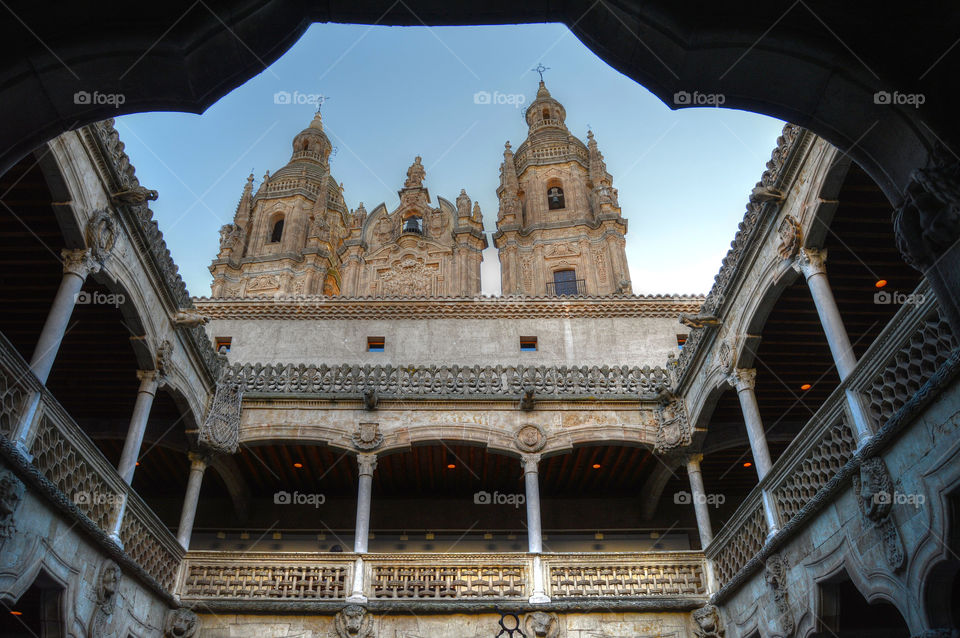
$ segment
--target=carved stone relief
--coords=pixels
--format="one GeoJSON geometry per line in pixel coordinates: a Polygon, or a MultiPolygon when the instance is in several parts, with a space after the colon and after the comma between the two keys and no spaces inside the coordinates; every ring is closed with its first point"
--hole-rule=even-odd
{"type": "Polygon", "coordinates": [[[711,603],[692,612],[692,617],[696,626],[695,625],[694,631],[696,638],[723,638],[725,633],[720,617],[718,608],[711,603]]]}
{"type": "Polygon", "coordinates": [[[376,449],[383,443],[383,434],[380,432],[378,423],[359,423],[351,438],[354,444],[357,449],[367,451],[376,449]]]}
{"type": "Polygon", "coordinates": [[[524,622],[524,627],[527,638],[556,638],[559,636],[561,627],[561,620],[557,613],[541,611],[535,611],[526,615],[524,622]]]}
{"type": "Polygon", "coordinates": [[[199,630],[200,622],[196,614],[191,610],[184,608],[168,611],[165,621],[163,638],[194,638],[199,630]]]}
{"type": "Polygon", "coordinates": [[[534,424],[526,424],[520,428],[515,432],[514,439],[515,446],[523,452],[531,453],[541,451],[546,444],[547,440],[545,431],[541,426],[534,424]]]}
{"type": "Polygon", "coordinates": [[[656,410],[657,428],[657,433],[654,451],[659,454],[689,445],[692,439],[691,429],[688,422],[683,399],[671,395],[664,397],[656,410]]]}
{"type": "Polygon", "coordinates": [[[114,249],[119,238],[118,233],[118,224],[112,213],[107,210],[98,210],[89,220],[86,227],[86,241],[93,259],[102,264],[114,249]]]}
{"type": "Polygon", "coordinates": [[[106,628],[115,610],[122,573],[118,565],[111,560],[105,560],[100,567],[95,584],[96,606],[90,622],[88,634],[91,638],[100,638],[106,635],[106,628]]]}
{"type": "Polygon", "coordinates": [[[15,521],[14,517],[16,510],[23,498],[25,491],[25,486],[12,471],[5,469],[0,471],[0,541],[10,538],[15,530],[15,521]]]}
{"type": "Polygon", "coordinates": [[[878,533],[883,544],[884,555],[887,562],[894,571],[898,571],[904,566],[906,555],[901,536],[891,513],[894,495],[894,485],[884,461],[879,457],[872,457],[861,463],[859,476],[853,476],[853,486],[860,510],[865,518],[870,521],[878,533]]]}
{"type": "Polygon", "coordinates": [[[249,291],[266,290],[277,289],[280,287],[281,283],[279,276],[275,275],[261,275],[255,277],[248,282],[246,289],[249,291]]]}
{"type": "Polygon", "coordinates": [[[239,443],[239,431],[243,391],[240,384],[228,381],[221,381],[217,385],[212,403],[198,433],[198,442],[203,446],[215,452],[232,454],[237,451],[239,443]]]}
{"type": "Polygon", "coordinates": [[[764,579],[771,592],[773,605],[771,620],[771,634],[785,638],[792,636],[795,628],[795,623],[790,604],[786,581],[788,565],[782,555],[774,554],[767,559],[765,566],[764,579]]]}
{"type": "Polygon", "coordinates": [[[801,246],[802,240],[800,223],[791,215],[787,214],[780,223],[777,233],[779,240],[777,251],[781,260],[792,259],[796,256],[801,246]]]}
{"type": "Polygon", "coordinates": [[[428,296],[432,294],[433,275],[432,270],[426,267],[422,261],[407,257],[391,266],[391,268],[379,274],[381,294],[385,296],[428,296]]]}
{"type": "Polygon", "coordinates": [[[368,613],[367,609],[360,605],[348,605],[336,614],[334,621],[337,638],[373,638],[373,617],[368,613]]]}

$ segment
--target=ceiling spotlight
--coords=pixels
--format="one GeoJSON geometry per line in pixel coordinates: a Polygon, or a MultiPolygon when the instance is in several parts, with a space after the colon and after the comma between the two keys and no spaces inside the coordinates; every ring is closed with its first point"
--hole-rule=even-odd
{"type": "Polygon", "coordinates": [[[18,616],[22,616],[23,614],[22,612],[14,610],[11,610],[10,613],[11,615],[18,616]]]}
{"type": "Polygon", "coordinates": [[[456,467],[455,456],[451,453],[446,454],[446,469],[455,469],[456,467]]]}
{"type": "Polygon", "coordinates": [[[594,469],[600,469],[602,464],[596,463],[592,465],[593,470],[594,469]]]}
{"type": "Polygon", "coordinates": [[[880,279],[875,283],[875,287],[878,288],[882,288],[886,286],[888,282],[884,279],[880,279]]]}
{"type": "Polygon", "coordinates": [[[749,462],[744,462],[743,465],[744,468],[748,468],[752,466],[752,463],[748,461],[749,462]]]}
{"type": "Polygon", "coordinates": [[[298,462],[297,462],[293,464],[293,467],[297,469],[301,469],[303,466],[303,464],[298,462]]]}
{"type": "Polygon", "coordinates": [[[803,391],[809,390],[812,386],[811,384],[804,384],[800,386],[800,389],[803,391]]]}

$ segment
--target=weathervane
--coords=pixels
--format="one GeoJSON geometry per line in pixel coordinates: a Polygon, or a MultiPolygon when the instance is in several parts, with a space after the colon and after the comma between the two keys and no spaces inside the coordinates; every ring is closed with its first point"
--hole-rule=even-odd
{"type": "Polygon", "coordinates": [[[545,67],[541,61],[538,66],[531,70],[538,73],[540,77],[540,81],[543,82],[543,73],[551,68],[545,67]]]}
{"type": "Polygon", "coordinates": [[[317,94],[316,99],[317,108],[317,112],[319,113],[324,102],[327,100],[331,99],[330,96],[326,96],[322,94],[317,94]]]}

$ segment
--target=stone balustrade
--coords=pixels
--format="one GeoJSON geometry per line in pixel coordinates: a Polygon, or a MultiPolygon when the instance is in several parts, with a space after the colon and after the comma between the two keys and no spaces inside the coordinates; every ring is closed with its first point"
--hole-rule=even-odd
{"type": "MultiPolygon", "coordinates": [[[[330,553],[266,553],[204,551],[187,553],[177,592],[184,603],[217,603],[219,609],[227,609],[231,601],[293,601],[346,600],[356,575],[356,554],[330,553]]],[[[362,556],[362,591],[369,601],[493,601],[526,601],[534,588],[535,555],[523,553],[492,554],[413,553],[409,554],[366,554],[362,556]]],[[[707,594],[706,569],[702,552],[600,553],[542,553],[540,566],[549,597],[556,600],[673,598],[702,600],[707,594]]]]}
{"type": "Polygon", "coordinates": [[[873,434],[878,434],[935,374],[957,348],[957,341],[940,313],[927,283],[923,282],[862,356],[848,378],[834,390],[774,464],[770,472],[751,492],[704,553],[713,563],[717,580],[721,587],[737,579],[755,556],[766,546],[769,529],[762,505],[762,495],[765,490],[771,494],[781,533],[791,533],[837,492],[849,485],[835,480],[838,475],[859,465],[856,439],[845,394],[849,391],[861,396],[873,419],[873,434]]]}
{"type": "Polygon", "coordinates": [[[37,380],[26,363],[4,336],[0,334],[0,435],[9,439],[29,395],[38,391],[41,395],[34,428],[29,440],[29,452],[32,457],[32,466],[61,493],[64,500],[72,505],[77,513],[87,519],[106,536],[118,537],[127,557],[167,593],[172,593],[183,552],[175,538],[133,489],[124,482],[116,470],[56,399],[37,380]]]}

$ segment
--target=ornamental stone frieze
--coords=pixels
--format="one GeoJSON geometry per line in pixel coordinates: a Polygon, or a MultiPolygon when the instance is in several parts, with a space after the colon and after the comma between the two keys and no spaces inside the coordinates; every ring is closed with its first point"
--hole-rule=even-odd
{"type": "Polygon", "coordinates": [[[860,511],[878,533],[881,541],[885,560],[894,571],[900,570],[905,565],[906,555],[900,532],[892,515],[892,508],[895,492],[895,487],[886,465],[881,457],[873,457],[863,461],[860,466],[858,475],[853,476],[854,491],[860,511]]]}
{"type": "Polygon", "coordinates": [[[393,398],[483,396],[516,400],[531,389],[538,400],[567,399],[582,397],[655,400],[671,384],[669,373],[663,368],[616,366],[571,367],[563,366],[404,366],[358,365],[250,364],[231,365],[225,370],[224,383],[235,383],[246,393],[334,395],[348,394],[360,400],[365,392],[372,391],[381,399],[393,398]]]}

